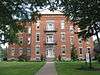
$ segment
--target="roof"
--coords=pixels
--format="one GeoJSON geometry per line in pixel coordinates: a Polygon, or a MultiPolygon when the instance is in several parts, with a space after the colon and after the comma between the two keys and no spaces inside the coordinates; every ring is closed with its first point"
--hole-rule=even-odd
{"type": "Polygon", "coordinates": [[[40,14],[44,14],[44,15],[48,14],[49,15],[50,14],[55,15],[64,14],[60,11],[58,10],[52,11],[48,10],[47,10],[40,11],[40,14]]]}

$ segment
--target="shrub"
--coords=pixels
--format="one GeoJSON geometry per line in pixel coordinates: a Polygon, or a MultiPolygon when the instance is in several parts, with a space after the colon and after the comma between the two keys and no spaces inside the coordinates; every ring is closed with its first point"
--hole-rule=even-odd
{"type": "Polygon", "coordinates": [[[99,63],[100,63],[100,53],[96,53],[96,58],[99,63]]]}
{"type": "Polygon", "coordinates": [[[61,55],[58,56],[58,61],[61,61],[61,55]]]}
{"type": "Polygon", "coordinates": [[[18,61],[29,61],[30,59],[30,57],[26,55],[23,54],[18,57],[18,61]]]}

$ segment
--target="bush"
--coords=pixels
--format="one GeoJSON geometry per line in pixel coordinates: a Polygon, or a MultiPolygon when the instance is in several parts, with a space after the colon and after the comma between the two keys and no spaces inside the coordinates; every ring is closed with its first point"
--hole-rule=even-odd
{"type": "Polygon", "coordinates": [[[72,45],[71,55],[71,59],[74,61],[76,61],[78,56],[77,55],[77,51],[75,47],[73,46],[72,45]]]}
{"type": "Polygon", "coordinates": [[[5,57],[4,56],[3,61],[7,61],[7,57],[5,57]]]}
{"type": "Polygon", "coordinates": [[[30,57],[26,55],[23,54],[18,57],[18,61],[29,61],[30,59],[30,57]]]}
{"type": "Polygon", "coordinates": [[[96,53],[96,58],[99,63],[100,63],[100,53],[96,53]]]}
{"type": "Polygon", "coordinates": [[[61,61],[61,55],[58,56],[58,61],[61,61]]]}
{"type": "Polygon", "coordinates": [[[46,57],[42,55],[41,56],[41,61],[45,61],[46,57]]]}

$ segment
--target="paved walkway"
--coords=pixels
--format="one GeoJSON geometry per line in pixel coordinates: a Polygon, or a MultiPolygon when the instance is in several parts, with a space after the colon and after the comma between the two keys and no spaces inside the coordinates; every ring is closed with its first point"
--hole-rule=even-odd
{"type": "Polygon", "coordinates": [[[57,75],[57,73],[55,67],[54,62],[47,62],[37,73],[36,75],[57,75]]]}

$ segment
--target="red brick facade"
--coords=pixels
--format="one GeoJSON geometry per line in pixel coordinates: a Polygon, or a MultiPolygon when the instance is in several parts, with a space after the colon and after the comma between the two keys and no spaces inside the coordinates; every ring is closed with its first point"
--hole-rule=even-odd
{"type": "Polygon", "coordinates": [[[80,31],[78,27],[79,26],[74,26],[74,23],[67,18],[62,14],[43,14],[37,22],[37,23],[33,21],[29,22],[24,22],[23,24],[25,25],[26,29],[26,31],[18,34],[20,39],[23,41],[21,41],[22,45],[20,46],[15,44],[11,45],[9,45],[9,47],[7,51],[8,57],[7,55],[8,60],[15,58],[17,59],[22,53],[23,55],[23,51],[26,51],[26,54],[30,60],[33,60],[40,59],[41,55],[42,56],[46,58],[58,58],[58,56],[61,56],[62,59],[67,60],[71,60],[71,50],[74,44],[74,47],[77,51],[78,59],[85,59],[85,55],[88,51],[89,49],[93,58],[93,38],[88,39],[88,41],[84,40],[78,38],[78,34],[76,33],[80,31]]]}

